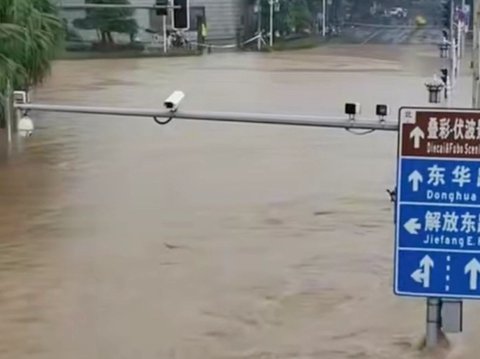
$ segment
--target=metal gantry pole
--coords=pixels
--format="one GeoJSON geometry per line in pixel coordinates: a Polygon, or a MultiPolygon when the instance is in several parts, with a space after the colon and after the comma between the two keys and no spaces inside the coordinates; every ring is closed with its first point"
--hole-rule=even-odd
{"type": "Polygon", "coordinates": [[[129,4],[87,4],[70,4],[66,5],[62,4],[58,5],[58,8],[68,10],[72,10],[95,9],[132,9],[155,10],[166,9],[181,9],[181,6],[169,6],[146,4],[137,4],[133,5],[129,4]]]}
{"type": "MultiPolygon", "coordinates": [[[[439,339],[441,334],[441,298],[426,298],[426,326],[425,347],[428,349],[433,349],[437,347],[439,343],[439,339]]],[[[450,86],[450,82],[448,78],[449,77],[453,78],[454,76],[451,72],[447,78],[447,83],[443,84],[448,92],[448,86],[450,86]]],[[[451,100],[451,94],[448,95],[446,99],[447,103],[447,106],[449,106],[451,100]]],[[[434,104],[441,106],[440,96],[434,104]]],[[[427,86],[429,92],[434,90],[434,87],[430,86],[430,87],[427,86]]],[[[432,100],[432,96],[429,96],[429,99],[432,100]]]]}
{"type": "MultiPolygon", "coordinates": [[[[438,347],[441,339],[445,337],[445,330],[453,330],[451,326],[446,328],[443,326],[449,322],[443,323],[442,314],[448,315],[452,310],[442,313],[443,304],[445,300],[444,298],[427,298],[426,303],[426,331],[425,344],[426,348],[431,349],[438,347]]],[[[443,85],[446,91],[453,90],[454,81],[459,74],[461,53],[460,55],[463,36],[462,33],[462,20],[458,19],[456,28],[457,32],[455,37],[454,29],[455,31],[453,14],[454,8],[454,2],[450,1],[451,12],[449,41],[451,50],[449,55],[450,71],[449,75],[445,77],[443,85]]],[[[438,92],[440,84],[435,84],[435,79],[433,83],[427,84],[427,88],[430,92],[429,103],[435,103],[441,106],[440,98],[432,95],[432,91],[438,92]]],[[[476,39],[474,42],[474,57],[478,63],[478,32],[476,33],[476,39]]],[[[446,107],[451,107],[451,92],[446,97],[446,107]]],[[[474,79],[474,91],[478,85],[474,79]]],[[[460,311],[458,312],[461,318],[461,302],[459,303],[460,311]]],[[[474,25],[478,28],[478,18],[474,25]]],[[[478,70],[478,64],[474,68],[474,72],[478,70]]],[[[480,0],[475,0],[475,3],[478,5],[480,0]]],[[[474,94],[474,98],[473,102],[475,102],[476,95],[474,94]]]]}
{"type": "Polygon", "coordinates": [[[425,344],[427,348],[432,349],[438,346],[441,335],[441,299],[437,298],[427,298],[427,314],[426,321],[427,325],[426,330],[426,339],[425,344]]]}
{"type": "Polygon", "coordinates": [[[342,117],[328,117],[274,114],[238,113],[179,111],[171,111],[152,109],[119,108],[107,107],[72,106],[58,105],[21,103],[17,103],[13,106],[22,112],[34,111],[87,114],[138,117],[161,118],[172,120],[196,120],[220,122],[239,123],[281,125],[311,127],[336,128],[341,128],[349,130],[394,131],[398,131],[398,122],[391,122],[355,119],[342,117]]]}
{"type": "MultiPolygon", "coordinates": [[[[453,81],[456,75],[457,61],[456,55],[458,50],[456,49],[453,22],[453,17],[451,17],[449,40],[451,50],[448,60],[450,65],[449,74],[443,79],[443,83],[438,81],[435,75],[433,82],[427,83],[426,86],[429,93],[429,103],[442,107],[440,92],[442,87],[444,87],[445,93],[446,107],[451,107],[451,92],[453,81]]],[[[428,349],[435,349],[439,344],[439,339],[443,336],[442,327],[442,316],[441,309],[443,300],[440,298],[426,298],[426,326],[425,347],[428,349]]],[[[449,3],[453,11],[453,0],[449,3]]]]}

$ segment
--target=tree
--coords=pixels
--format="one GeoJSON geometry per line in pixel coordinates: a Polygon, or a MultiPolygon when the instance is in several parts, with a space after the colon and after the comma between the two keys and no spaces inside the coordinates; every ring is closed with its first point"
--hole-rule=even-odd
{"type": "MultiPolygon", "coordinates": [[[[276,12],[274,18],[275,24],[274,26],[277,31],[284,35],[297,32],[297,33],[312,28],[313,24],[313,18],[311,9],[315,8],[315,3],[321,0],[280,0],[279,12],[276,12]]],[[[270,9],[269,0],[260,0],[261,7],[262,21],[264,31],[268,31],[270,18],[270,9]]]]}
{"type": "MultiPolygon", "coordinates": [[[[10,84],[10,88],[21,89],[27,89],[41,82],[50,70],[50,64],[63,37],[63,26],[56,9],[49,0],[0,0],[0,105],[6,94],[7,84],[10,84]]],[[[0,107],[0,119],[2,116],[2,111],[0,107]]]]}
{"type": "Polygon", "coordinates": [[[311,29],[313,22],[312,14],[310,9],[306,0],[296,0],[291,3],[290,8],[289,14],[290,20],[292,26],[295,30],[295,32],[299,32],[311,29]]]}
{"type": "MultiPolygon", "coordinates": [[[[82,19],[75,19],[73,23],[75,27],[88,30],[98,30],[99,38],[103,46],[113,45],[115,44],[112,33],[124,33],[130,35],[130,40],[132,43],[138,31],[138,25],[135,19],[132,18],[135,10],[123,8],[115,8],[111,9],[86,9],[86,17],[82,19]]],[[[108,4],[125,5],[130,4],[129,0],[87,0],[86,4],[108,4]]]]}

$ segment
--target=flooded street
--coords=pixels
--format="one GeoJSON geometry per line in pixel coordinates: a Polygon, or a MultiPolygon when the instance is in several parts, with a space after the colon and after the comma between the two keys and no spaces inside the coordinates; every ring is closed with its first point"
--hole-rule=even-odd
{"type": "MultiPolygon", "coordinates": [[[[31,113],[38,127],[33,137],[19,144],[11,156],[2,153],[0,180],[0,358],[31,359],[130,359],[134,358],[221,359],[317,358],[322,359],[411,359],[425,356],[416,349],[425,329],[425,300],[394,297],[392,288],[393,256],[393,207],[385,190],[395,183],[396,133],[381,133],[359,136],[338,130],[216,123],[177,120],[162,128],[149,119],[39,113],[31,113]]],[[[362,117],[373,117],[377,102],[392,105],[390,120],[394,120],[401,105],[425,105],[427,94],[423,84],[440,66],[435,47],[343,46],[273,54],[229,53],[187,58],[70,61],[55,62],[50,79],[34,95],[35,102],[63,104],[158,108],[174,89],[187,93],[182,109],[198,110],[341,115],[346,101],[362,103],[362,117]]],[[[480,321],[475,314],[477,302],[465,303],[465,333],[459,338],[452,336],[453,348],[445,357],[472,359],[478,358],[480,321]]],[[[466,70],[456,90],[455,104],[469,107],[471,83],[466,70]]]]}

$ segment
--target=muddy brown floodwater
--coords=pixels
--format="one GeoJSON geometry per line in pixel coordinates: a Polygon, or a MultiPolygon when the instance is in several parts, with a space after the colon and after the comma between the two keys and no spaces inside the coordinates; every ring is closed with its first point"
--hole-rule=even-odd
{"type": "MultiPolygon", "coordinates": [[[[393,211],[385,190],[394,186],[396,136],[392,132],[357,136],[338,130],[178,121],[161,128],[148,119],[33,113],[38,128],[33,138],[20,142],[8,156],[3,147],[0,180],[0,357],[12,359],[131,359],[136,358],[221,359],[313,358],[326,359],[409,359],[425,356],[416,349],[424,331],[425,309],[423,300],[394,297],[392,289],[393,211]]],[[[46,103],[145,107],[159,107],[170,92],[179,88],[187,94],[184,109],[340,115],[346,100],[362,102],[364,117],[373,116],[375,103],[387,103],[393,106],[391,119],[400,105],[425,105],[426,95],[423,83],[439,66],[436,48],[361,46],[357,47],[332,47],[291,53],[257,54],[218,54],[192,58],[76,61],[55,63],[51,77],[34,95],[35,101],[46,103]]],[[[475,301],[466,303],[465,334],[452,338],[452,350],[444,355],[450,358],[478,359],[480,325],[475,301]]],[[[456,103],[468,106],[470,83],[466,72],[458,87],[456,103]]]]}

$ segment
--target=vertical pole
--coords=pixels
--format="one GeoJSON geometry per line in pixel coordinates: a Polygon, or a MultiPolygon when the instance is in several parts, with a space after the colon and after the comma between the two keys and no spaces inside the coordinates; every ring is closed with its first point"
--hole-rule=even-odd
{"type": "MultiPolygon", "coordinates": [[[[426,326],[425,347],[428,349],[433,349],[438,346],[440,339],[443,335],[442,330],[442,323],[441,312],[442,298],[426,298],[426,326]]],[[[434,92],[431,92],[439,89],[436,85],[440,84],[439,83],[434,74],[434,80],[429,87],[427,82],[427,89],[429,92],[429,102],[432,103],[434,92]]],[[[450,73],[446,80],[445,87],[445,91],[447,91],[450,84],[450,78],[454,77],[450,73]]],[[[450,93],[447,99],[447,106],[450,106],[450,93]]],[[[442,106],[441,101],[436,101],[436,106],[442,106]]],[[[436,96],[441,96],[438,92],[436,96]]]]}
{"type": "Polygon", "coordinates": [[[273,10],[274,0],[269,0],[270,8],[270,34],[269,45],[271,49],[273,46],[273,10]]]}
{"type": "Polygon", "coordinates": [[[164,53],[167,53],[167,16],[165,15],[163,16],[162,17],[163,23],[162,28],[163,26],[163,49],[164,53]]]}
{"type": "Polygon", "coordinates": [[[437,347],[441,333],[441,303],[440,299],[436,298],[428,298],[427,301],[426,336],[426,340],[425,344],[428,349],[432,349],[437,347]]]}
{"type": "Polygon", "coordinates": [[[11,144],[12,140],[13,125],[12,100],[12,92],[11,85],[9,81],[7,81],[6,92],[5,102],[4,106],[5,114],[6,126],[7,136],[7,140],[8,144],[11,144]]]}
{"type": "Polygon", "coordinates": [[[474,14],[473,15],[473,36],[474,40],[473,47],[472,63],[473,71],[473,79],[472,104],[473,108],[478,108],[480,104],[479,97],[480,93],[479,92],[480,68],[480,63],[479,59],[480,55],[480,47],[479,24],[480,18],[479,14],[480,8],[480,0],[474,0],[473,7],[474,14]]]}
{"type": "Polygon", "coordinates": [[[257,14],[258,18],[258,28],[257,33],[258,31],[257,37],[258,35],[257,46],[259,52],[261,50],[262,42],[262,5],[261,0],[257,0],[258,8],[257,14]]]}
{"type": "MultiPolygon", "coordinates": [[[[461,23],[461,43],[460,54],[460,58],[463,58],[465,53],[466,33],[466,31],[465,33],[467,21],[466,17],[464,17],[462,22],[461,23]]],[[[465,14],[465,10],[466,0],[462,0],[461,5],[461,11],[464,16],[465,14]]]]}
{"type": "Polygon", "coordinates": [[[456,38],[454,33],[455,29],[454,24],[454,13],[455,9],[454,2],[453,0],[450,0],[450,27],[449,31],[450,51],[450,86],[453,88],[455,84],[456,70],[456,38]]]}
{"type": "Polygon", "coordinates": [[[328,0],[323,0],[322,7],[322,36],[325,37],[326,35],[326,1],[328,0]]]}
{"type": "Polygon", "coordinates": [[[475,0],[473,2],[473,8],[470,10],[474,12],[473,13],[472,34],[473,36],[472,57],[471,65],[472,69],[472,107],[476,109],[476,79],[478,76],[477,68],[478,56],[477,30],[477,1],[475,0]]]}
{"type": "Polygon", "coordinates": [[[459,65],[460,59],[462,55],[462,51],[461,50],[463,41],[462,43],[463,22],[460,19],[457,23],[457,51],[456,55],[457,61],[457,65],[458,69],[457,70],[459,75],[459,65]]]}

